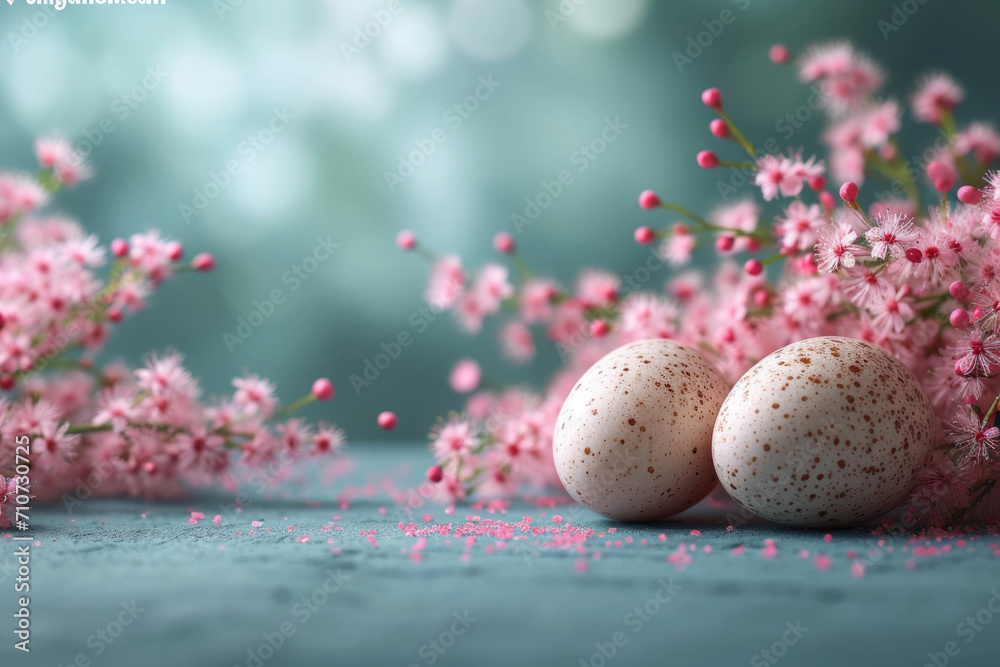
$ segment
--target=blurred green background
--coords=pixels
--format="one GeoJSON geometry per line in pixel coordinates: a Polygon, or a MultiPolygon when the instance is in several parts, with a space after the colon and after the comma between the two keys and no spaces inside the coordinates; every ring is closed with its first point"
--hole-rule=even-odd
{"type": "MultiPolygon", "coordinates": [[[[958,120],[989,119],[999,100],[992,63],[1000,6],[995,2],[770,1],[526,0],[359,1],[170,0],[168,6],[69,7],[65,9],[0,1],[0,151],[3,166],[33,170],[32,139],[53,130],[96,144],[90,157],[98,178],[59,197],[54,208],[77,218],[105,241],[150,227],[183,241],[190,256],[202,250],[216,254],[219,269],[212,275],[184,275],[156,292],[149,309],[129,319],[115,334],[108,351],[135,364],[148,350],[178,348],[210,393],[227,392],[229,379],[247,369],[272,378],[287,401],[305,392],[316,375],[328,375],[339,388],[334,403],[309,407],[311,417],[339,422],[354,441],[422,436],[437,416],[462,404],[447,386],[447,373],[458,357],[474,356],[491,379],[541,385],[559,361],[555,349],[539,332],[537,357],[530,366],[514,367],[499,356],[494,325],[475,338],[463,335],[447,314],[421,330],[410,317],[422,307],[426,262],[394,248],[394,234],[408,227],[433,251],[459,253],[470,267],[495,256],[490,242],[560,170],[571,169],[575,180],[517,239],[524,257],[536,269],[570,284],[580,265],[600,265],[624,274],[645,258],[630,236],[637,225],[673,221],[638,209],[636,196],[647,187],[703,213],[716,206],[718,174],[694,166],[696,151],[715,147],[723,158],[738,159],[737,147],[714,140],[706,129],[712,115],[698,100],[704,87],[721,87],[728,110],[749,137],[815,151],[823,121],[815,114],[788,138],[774,124],[804,103],[809,94],[791,70],[768,62],[767,47],[781,41],[796,51],[815,40],[847,37],[889,70],[888,93],[904,101],[918,75],[931,69],[949,70],[969,89],[958,120]],[[415,340],[371,385],[356,393],[349,381],[403,331],[415,340]],[[278,288],[286,298],[246,341],[230,350],[223,338],[278,288]],[[390,188],[385,177],[438,128],[445,138],[412,174],[390,188]],[[578,148],[596,138],[610,117],[628,128],[581,172],[578,148]],[[299,286],[288,272],[312,256],[321,237],[339,245],[299,286]],[[383,408],[397,411],[401,424],[392,436],[379,432],[374,419],[383,408]],[[462,116],[448,110],[475,93],[481,78],[494,82],[462,116]],[[235,160],[239,174],[219,176],[235,160]],[[285,118],[268,134],[276,110],[285,118]],[[184,216],[180,205],[205,208],[184,216]]],[[[907,124],[903,147],[913,155],[933,133],[907,124]]]]}

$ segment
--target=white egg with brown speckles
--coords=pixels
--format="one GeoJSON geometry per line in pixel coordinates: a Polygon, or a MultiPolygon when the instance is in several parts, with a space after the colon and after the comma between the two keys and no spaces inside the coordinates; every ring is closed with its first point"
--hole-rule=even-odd
{"type": "Polygon", "coordinates": [[[918,382],[904,365],[879,346],[841,337],[820,337],[789,344],[761,360],[737,382],[722,406],[715,425],[712,448],[716,473],[728,493],[740,504],[766,519],[787,525],[824,527],[854,525],[879,517],[903,502],[911,491],[934,434],[933,412],[918,382]]]}
{"type": "Polygon", "coordinates": [[[712,427],[729,387],[720,374],[695,350],[665,339],[635,341],[611,352],[594,364],[581,378],[564,402],[555,426],[553,449],[557,474],[568,492],[581,504],[611,519],[639,521],[662,519],[684,511],[703,499],[716,484],[711,455],[712,427]]]}

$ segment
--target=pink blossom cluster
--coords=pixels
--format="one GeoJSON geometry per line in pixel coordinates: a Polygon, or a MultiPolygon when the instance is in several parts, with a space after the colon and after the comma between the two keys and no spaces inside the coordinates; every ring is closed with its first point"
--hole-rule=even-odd
{"type": "MultiPolygon", "coordinates": [[[[345,443],[342,431],[322,424],[312,427],[293,417],[273,426],[274,420],[291,414],[279,408],[273,384],[251,375],[235,379],[233,395],[205,403],[196,379],[184,368],[177,352],[150,356],[143,368],[131,370],[116,362],[99,368],[94,359],[122,318],[145,307],[153,291],[164,281],[184,271],[210,271],[214,266],[212,255],[202,254],[185,263],[183,246],[153,231],[113,240],[107,249],[71,219],[45,213],[44,207],[55,193],[92,175],[90,168],[63,139],[52,137],[38,140],[36,153],[40,168],[37,176],[0,172],[0,392],[0,528],[9,525],[13,505],[15,438],[30,436],[30,476],[33,494],[48,499],[85,488],[86,496],[126,494],[157,497],[180,492],[185,483],[234,482],[233,466],[290,462],[305,455],[335,452],[345,443]]],[[[312,399],[333,397],[330,382],[320,379],[308,396],[289,407],[294,408],[312,399]]]]}
{"type": "MultiPolygon", "coordinates": [[[[558,485],[552,461],[551,440],[558,409],[580,376],[605,353],[633,339],[668,337],[701,350],[732,383],[763,357],[791,342],[815,336],[839,335],[877,343],[903,362],[921,382],[939,419],[938,446],[929,456],[911,504],[921,520],[938,525],[974,520],[1000,521],[1000,427],[1000,173],[989,169],[1000,153],[1000,136],[988,123],[974,122],[959,129],[955,115],[964,96],[963,88],[945,73],[922,77],[908,103],[912,119],[938,127],[938,143],[908,160],[898,144],[906,106],[880,93],[885,75],[873,61],[844,42],[809,47],[798,59],[798,78],[822,91],[829,124],[822,137],[830,149],[829,162],[794,150],[767,153],[756,150],[724,109],[720,90],[707,89],[701,99],[718,116],[708,125],[712,135],[747,151],[749,162],[722,161],[713,151],[702,151],[696,158],[700,167],[751,169],[763,203],[751,197],[713,209],[703,217],[648,190],[638,197],[642,209],[665,211],[678,221],[663,228],[639,227],[633,238],[654,251],[656,260],[683,267],[699,240],[710,239],[721,260],[712,272],[688,269],[671,277],[662,288],[640,284],[600,268],[583,268],[571,287],[527,269],[508,235],[500,234],[493,244],[519,271],[515,281],[501,263],[492,263],[470,275],[455,256],[433,260],[427,298],[453,310],[466,330],[476,332],[487,315],[504,313],[500,346],[509,360],[520,362],[532,358],[539,334],[557,345],[564,363],[543,391],[520,388],[472,392],[461,415],[453,415],[433,428],[430,446],[437,463],[427,473],[444,497],[454,501],[472,494],[509,497],[524,483],[558,485]],[[888,183],[887,194],[871,195],[867,209],[859,203],[860,187],[871,174],[888,183]],[[838,196],[827,189],[827,166],[840,186],[838,196]]],[[[777,44],[770,52],[776,64],[790,61],[790,50],[777,44]]],[[[417,248],[416,238],[407,231],[402,249],[417,248]]]]}

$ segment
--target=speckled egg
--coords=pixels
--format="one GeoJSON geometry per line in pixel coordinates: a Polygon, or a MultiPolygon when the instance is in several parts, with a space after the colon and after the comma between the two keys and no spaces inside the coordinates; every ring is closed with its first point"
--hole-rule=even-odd
{"type": "Polygon", "coordinates": [[[586,372],[567,397],[556,422],[553,445],[555,465],[561,481],[570,494],[587,508],[613,519],[641,521],[666,518],[693,506],[710,492],[716,483],[711,454],[712,427],[729,385],[697,351],[661,338],[630,343],[607,354],[586,372]]]}
{"type": "Polygon", "coordinates": [[[879,347],[861,341],[839,337],[818,337],[794,343],[772,353],[753,367],[737,382],[722,406],[715,424],[712,447],[715,470],[724,488],[740,504],[768,520],[795,526],[842,526],[860,523],[881,516],[902,502],[912,490],[919,469],[932,443],[934,428],[931,407],[918,382],[903,364],[879,347]]]}

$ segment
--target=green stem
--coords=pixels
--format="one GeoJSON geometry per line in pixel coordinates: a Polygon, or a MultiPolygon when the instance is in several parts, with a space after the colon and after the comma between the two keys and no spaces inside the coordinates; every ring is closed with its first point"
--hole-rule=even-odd
{"type": "Polygon", "coordinates": [[[735,141],[740,144],[749,155],[753,158],[755,157],[755,152],[752,144],[740,131],[731,119],[722,109],[718,109],[717,111],[719,115],[726,123],[730,130],[735,141]]]}

